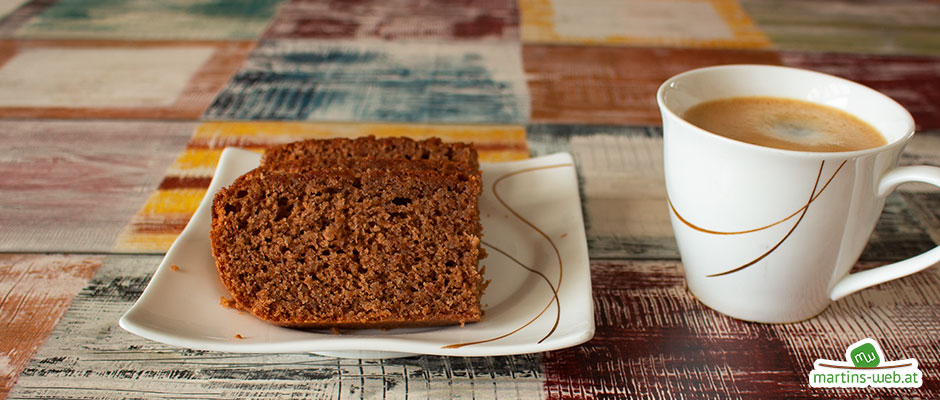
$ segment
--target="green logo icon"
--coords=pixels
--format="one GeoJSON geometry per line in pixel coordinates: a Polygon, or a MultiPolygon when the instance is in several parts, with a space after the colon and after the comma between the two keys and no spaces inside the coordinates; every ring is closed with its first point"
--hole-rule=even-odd
{"type": "Polygon", "coordinates": [[[855,367],[867,367],[865,368],[877,367],[881,362],[879,355],[872,343],[864,343],[851,350],[849,361],[853,363],[855,367]]]}

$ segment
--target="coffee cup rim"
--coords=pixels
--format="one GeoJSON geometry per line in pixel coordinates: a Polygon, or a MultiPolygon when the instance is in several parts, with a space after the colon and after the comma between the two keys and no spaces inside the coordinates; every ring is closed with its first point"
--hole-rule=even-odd
{"type": "MultiPolygon", "coordinates": [[[[812,70],[784,66],[755,64],[726,64],[692,69],[675,75],[663,82],[657,90],[656,99],[661,112],[666,113],[685,126],[715,139],[747,148],[764,151],[769,153],[782,155],[817,158],[821,156],[846,159],[859,157],[871,153],[877,153],[893,147],[905,145],[916,131],[913,117],[908,110],[894,99],[868,86],[841,77],[812,70]],[[904,134],[878,147],[859,150],[835,152],[824,152],[783,149],[753,144],[726,137],[701,128],[687,121],[666,105],[665,98],[666,92],[671,89],[674,83],[691,75],[706,73],[716,70],[732,70],[734,69],[762,69],[768,71],[784,71],[802,73],[822,77],[852,86],[879,97],[894,105],[905,117],[907,126],[904,134]]],[[[880,132],[886,139],[890,139],[884,132],[880,132]]],[[[799,99],[812,102],[811,100],[799,99]]]]}

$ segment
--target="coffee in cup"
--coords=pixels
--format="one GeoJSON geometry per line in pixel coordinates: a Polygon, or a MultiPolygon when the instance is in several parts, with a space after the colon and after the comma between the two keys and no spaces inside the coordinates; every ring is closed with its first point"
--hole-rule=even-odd
{"type": "Polygon", "coordinates": [[[833,152],[861,150],[878,147],[887,143],[884,137],[871,125],[852,115],[836,108],[800,100],[761,96],[745,96],[707,101],[692,107],[683,114],[683,119],[707,131],[733,139],[753,144],[789,150],[820,152],[833,152]]]}

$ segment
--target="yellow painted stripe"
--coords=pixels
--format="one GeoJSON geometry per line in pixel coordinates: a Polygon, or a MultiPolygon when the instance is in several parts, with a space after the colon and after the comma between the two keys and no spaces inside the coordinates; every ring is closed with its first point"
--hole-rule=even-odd
{"type": "Polygon", "coordinates": [[[522,39],[526,42],[561,42],[562,38],[556,32],[554,26],[554,11],[550,0],[518,0],[518,5],[520,14],[521,30],[522,39]]]}
{"type": "Polygon", "coordinates": [[[218,164],[221,155],[222,149],[186,149],[178,158],[170,168],[176,170],[185,170],[209,168],[214,169],[218,164]]]}
{"type": "Polygon", "coordinates": [[[512,150],[508,151],[484,151],[479,153],[479,158],[481,162],[487,162],[491,163],[496,162],[502,162],[522,160],[529,158],[529,155],[527,151],[517,151],[512,150]]]}
{"type": "Polygon", "coordinates": [[[710,0],[713,6],[719,15],[732,31],[735,37],[735,41],[743,45],[740,47],[757,48],[769,48],[773,46],[772,42],[759,28],[755,22],[750,17],[737,0],[710,0]]]}
{"type": "Polygon", "coordinates": [[[148,215],[171,214],[192,213],[197,209],[199,204],[206,193],[208,189],[174,189],[172,190],[158,190],[153,193],[138,215],[148,215]]]}
{"type": "Polygon", "coordinates": [[[176,233],[159,233],[151,234],[127,233],[120,236],[113,249],[118,252],[166,252],[179,235],[176,233]]]}

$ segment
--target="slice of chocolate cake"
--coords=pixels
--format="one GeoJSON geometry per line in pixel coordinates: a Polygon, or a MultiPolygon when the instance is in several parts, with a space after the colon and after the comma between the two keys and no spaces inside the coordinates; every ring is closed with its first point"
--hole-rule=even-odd
{"type": "Polygon", "coordinates": [[[481,257],[478,198],[482,189],[478,172],[467,172],[464,166],[445,161],[367,160],[355,157],[330,168],[300,165],[295,160],[252,170],[218,193],[213,202],[211,238],[212,248],[222,282],[230,290],[235,305],[262,319],[281,326],[312,328],[383,328],[446,325],[478,321],[482,315],[480,300],[485,284],[477,263],[481,257]]]}

